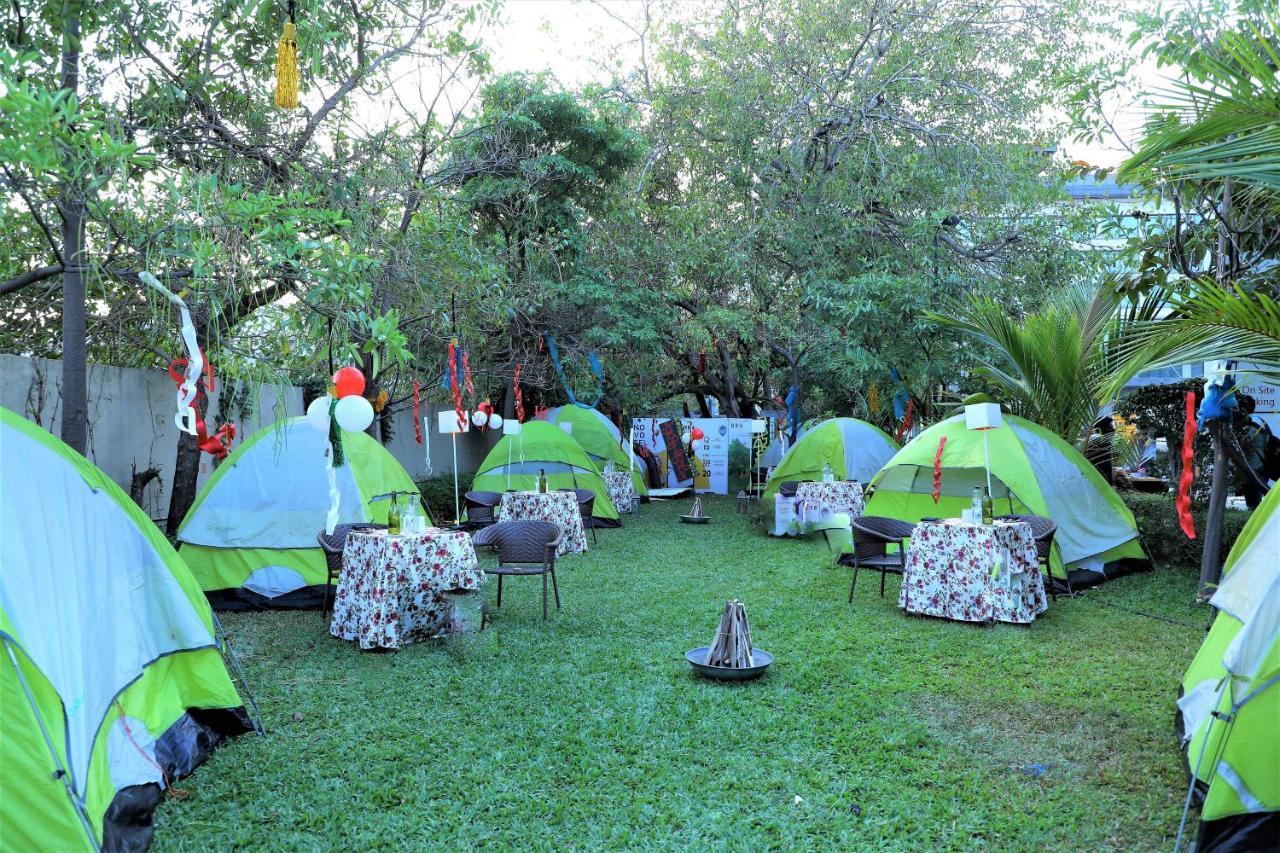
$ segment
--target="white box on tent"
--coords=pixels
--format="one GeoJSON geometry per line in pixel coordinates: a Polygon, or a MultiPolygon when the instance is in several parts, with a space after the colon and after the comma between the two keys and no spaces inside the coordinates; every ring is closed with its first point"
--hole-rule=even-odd
{"type": "Polygon", "coordinates": [[[469,418],[465,418],[459,419],[455,411],[443,411],[438,413],[438,423],[440,432],[446,434],[466,433],[469,428],[469,418]]]}
{"type": "Polygon", "coordinates": [[[501,429],[505,434],[512,435],[519,434],[522,430],[522,424],[513,418],[509,419],[504,419],[501,429]]]}
{"type": "Polygon", "coordinates": [[[1002,424],[1002,414],[1000,404],[988,403],[965,405],[966,427],[971,430],[983,430],[999,428],[1002,424]]]}

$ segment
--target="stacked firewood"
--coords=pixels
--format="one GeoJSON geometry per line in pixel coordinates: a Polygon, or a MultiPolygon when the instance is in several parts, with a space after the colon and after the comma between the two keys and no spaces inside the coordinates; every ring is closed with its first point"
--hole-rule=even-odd
{"type": "Polygon", "coordinates": [[[750,633],[744,606],[739,599],[727,601],[718,631],[710,647],[705,663],[709,665],[730,668],[745,668],[755,666],[750,633]]]}

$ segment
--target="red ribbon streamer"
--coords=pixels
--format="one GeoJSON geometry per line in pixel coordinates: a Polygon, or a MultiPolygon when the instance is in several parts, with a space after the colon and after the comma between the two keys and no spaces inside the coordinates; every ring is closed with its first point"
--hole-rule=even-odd
{"type": "Polygon", "coordinates": [[[470,399],[474,401],[476,397],[476,393],[472,383],[472,377],[469,365],[469,352],[463,351],[462,357],[464,372],[464,381],[466,393],[470,399]]]}
{"type": "Polygon", "coordinates": [[[1195,392],[1187,391],[1185,405],[1186,409],[1182,455],[1182,467],[1176,504],[1180,527],[1189,539],[1196,539],[1194,523],[1191,513],[1191,502],[1190,491],[1194,475],[1194,442],[1196,434],[1195,392]]]}
{"type": "Polygon", "coordinates": [[[413,418],[416,443],[423,444],[423,437],[419,412],[420,406],[420,382],[415,379],[413,387],[413,418]]]}
{"type": "Polygon", "coordinates": [[[515,413],[517,422],[523,423],[525,419],[522,390],[519,382],[522,366],[519,362],[515,366],[513,376],[513,390],[515,401],[515,413]]]}
{"type": "MultiPolygon", "coordinates": [[[[200,414],[198,399],[206,396],[205,389],[211,392],[216,390],[212,365],[201,350],[201,357],[205,364],[204,383],[197,382],[196,396],[192,405],[195,415],[196,440],[200,450],[211,455],[220,460],[226,458],[230,446],[234,439],[236,431],[234,423],[230,422],[223,425],[213,435],[209,435],[207,426],[200,414]]],[[[180,387],[185,380],[185,375],[178,369],[187,366],[190,360],[184,356],[171,360],[168,370],[171,379],[180,387]]]]}
{"type": "Polygon", "coordinates": [[[456,354],[456,339],[452,339],[448,346],[448,355],[451,393],[457,422],[456,428],[460,430],[467,421],[467,414],[464,408],[458,382],[456,354]]]}
{"type": "Polygon", "coordinates": [[[941,461],[946,441],[946,436],[942,436],[939,441],[937,451],[935,455],[933,476],[934,484],[932,495],[933,500],[936,505],[940,501],[941,487],[942,474],[941,461]]]}
{"type": "Polygon", "coordinates": [[[914,399],[909,397],[905,412],[903,421],[897,434],[897,440],[900,444],[904,436],[910,430],[913,414],[913,407],[914,399]]]}

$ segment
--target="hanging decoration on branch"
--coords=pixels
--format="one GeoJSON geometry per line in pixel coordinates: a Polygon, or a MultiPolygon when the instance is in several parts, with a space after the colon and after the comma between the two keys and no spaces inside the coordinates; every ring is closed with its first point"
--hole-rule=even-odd
{"type": "Polygon", "coordinates": [[[525,419],[525,411],[523,403],[523,396],[520,384],[520,377],[522,365],[517,362],[514,368],[512,384],[515,402],[515,413],[517,422],[523,423],[525,419]]]}
{"type": "Polygon", "coordinates": [[[879,391],[878,384],[874,383],[870,386],[868,397],[868,410],[870,415],[874,415],[879,410],[879,391]]]}
{"type": "Polygon", "coordinates": [[[896,437],[899,444],[902,442],[904,436],[910,431],[912,423],[913,409],[914,399],[909,397],[907,403],[904,416],[896,437]]]}
{"type": "Polygon", "coordinates": [[[1190,491],[1194,475],[1194,443],[1197,431],[1195,399],[1195,391],[1188,391],[1186,395],[1184,433],[1182,451],[1182,468],[1180,476],[1177,497],[1175,503],[1180,527],[1189,539],[1196,539],[1194,521],[1191,512],[1191,500],[1190,491]]]}
{"type": "Polygon", "coordinates": [[[275,101],[277,107],[283,109],[295,109],[299,107],[300,72],[295,19],[295,0],[289,0],[287,5],[288,19],[284,25],[277,51],[275,101]]]}
{"type": "Polygon", "coordinates": [[[550,333],[544,333],[543,337],[556,374],[562,385],[571,404],[581,404],[594,409],[603,397],[605,381],[601,364],[597,355],[594,351],[587,351],[588,364],[598,383],[598,389],[595,399],[591,402],[579,401],[574,392],[565,374],[554,339],[550,333]]]}
{"type": "Polygon", "coordinates": [[[459,385],[459,373],[460,361],[463,356],[459,354],[457,338],[452,338],[448,346],[448,384],[458,424],[465,424],[468,418],[459,385]]]}
{"type": "Polygon", "coordinates": [[[935,504],[939,503],[941,494],[942,470],[941,462],[945,445],[947,440],[946,436],[941,436],[939,442],[934,461],[932,498],[935,504]]]}
{"type": "Polygon", "coordinates": [[[416,379],[413,384],[413,415],[415,438],[417,444],[424,444],[420,416],[420,382],[416,379]]]}

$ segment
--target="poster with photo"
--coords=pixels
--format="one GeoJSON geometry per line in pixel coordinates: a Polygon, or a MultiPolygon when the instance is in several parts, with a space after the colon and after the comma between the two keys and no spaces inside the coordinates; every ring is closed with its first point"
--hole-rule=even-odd
{"type": "Polygon", "coordinates": [[[656,456],[669,488],[691,487],[699,493],[730,494],[745,487],[752,443],[751,423],[749,419],[642,417],[634,419],[634,439],[656,456]],[[692,433],[696,429],[702,434],[685,448],[688,466],[684,466],[679,458],[671,458],[668,439],[672,436],[680,437],[685,431],[692,433]]]}

